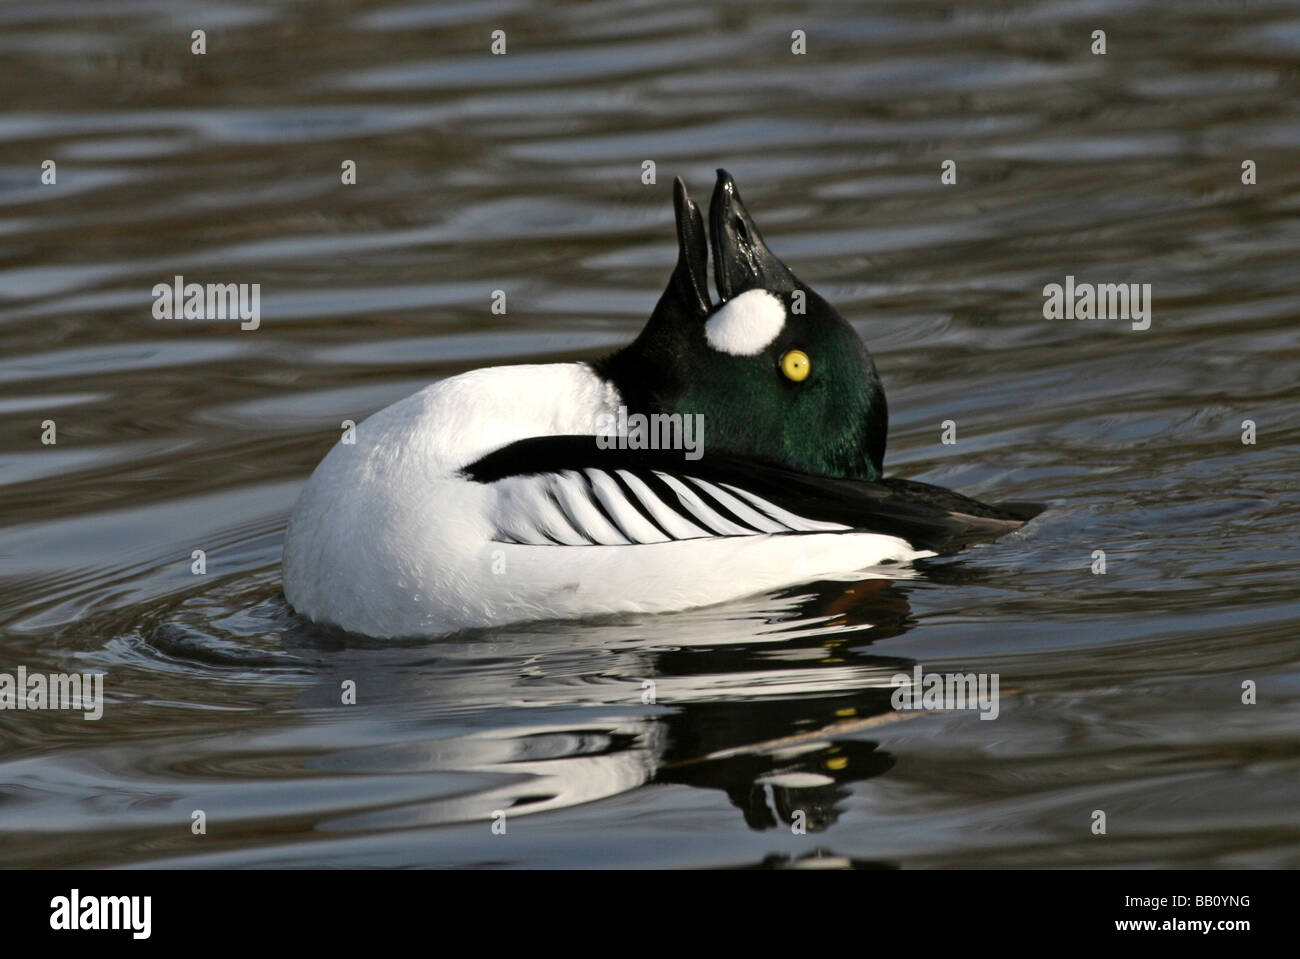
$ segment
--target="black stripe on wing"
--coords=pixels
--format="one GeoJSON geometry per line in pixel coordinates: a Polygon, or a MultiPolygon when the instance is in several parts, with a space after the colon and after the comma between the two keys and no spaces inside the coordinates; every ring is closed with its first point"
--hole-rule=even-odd
{"type": "Polygon", "coordinates": [[[498,485],[502,492],[501,537],[513,541],[538,543],[552,541],[567,545],[624,543],[646,543],[707,537],[853,530],[897,536],[916,548],[945,552],[973,542],[990,539],[1017,528],[1040,510],[1033,505],[992,506],[936,486],[893,478],[872,482],[807,475],[751,459],[715,454],[689,461],[678,451],[601,449],[592,435],[527,438],[495,451],[461,470],[470,481],[498,485]],[[553,500],[560,505],[555,511],[543,504],[553,500]]]}

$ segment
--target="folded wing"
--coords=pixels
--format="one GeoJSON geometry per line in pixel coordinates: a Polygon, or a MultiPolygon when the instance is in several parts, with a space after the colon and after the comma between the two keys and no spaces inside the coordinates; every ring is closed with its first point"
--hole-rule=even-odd
{"type": "Polygon", "coordinates": [[[868,532],[900,537],[917,549],[944,553],[1015,530],[1039,510],[1031,505],[995,507],[938,487],[897,478],[871,482],[805,475],[749,459],[708,454],[697,460],[687,460],[680,451],[601,449],[595,436],[559,436],[524,439],[487,455],[461,471],[470,480],[491,485],[497,490],[496,541],[535,545],[631,545],[721,537],[844,532],[868,532]]]}

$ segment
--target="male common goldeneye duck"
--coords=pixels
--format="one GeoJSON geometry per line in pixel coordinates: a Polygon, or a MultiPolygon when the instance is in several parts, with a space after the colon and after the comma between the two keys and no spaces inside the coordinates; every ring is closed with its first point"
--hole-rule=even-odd
{"type": "Polygon", "coordinates": [[[642,334],[629,346],[598,362],[486,367],[438,382],[364,420],[351,444],[338,443],[312,473],[289,520],[283,556],[284,593],[291,606],[311,619],[380,638],[418,636],[521,621],[609,613],[678,610],[947,551],[1018,528],[1038,510],[1031,507],[994,507],[934,486],[881,476],[888,421],[885,397],[873,361],[851,325],[769,251],[743,204],[730,175],[719,170],[708,223],[719,305],[709,299],[704,221],[679,178],[673,186],[680,259],[642,334]],[[640,416],[701,417],[702,449],[634,449],[647,438],[616,437],[616,425],[640,416]]]}

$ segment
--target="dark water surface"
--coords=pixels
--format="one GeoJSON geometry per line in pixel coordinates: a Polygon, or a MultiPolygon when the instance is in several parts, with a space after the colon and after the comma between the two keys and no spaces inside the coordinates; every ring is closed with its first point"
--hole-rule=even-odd
{"type": "Polygon", "coordinates": [[[164,865],[699,866],[777,864],[1294,866],[1300,864],[1300,610],[1295,547],[1300,429],[1300,5],[1277,3],[916,3],[855,4],[231,2],[114,1],[0,4],[0,671],[105,671],[107,706],[98,723],[71,712],[0,712],[0,865],[164,865]],[[687,614],[539,625],[398,645],[340,639],[299,621],[279,595],[283,527],[299,487],[350,418],[357,420],[429,382],[486,364],[594,358],[638,332],[675,260],[669,182],[680,173],[703,200],[719,165],[732,170],[774,249],[854,322],[875,353],[893,413],[887,469],[990,499],[1038,500],[1050,509],[1022,532],[892,581],[822,583],[687,614]],[[889,677],[914,667],[999,674],[1001,714],[892,712],[889,677]],[[152,287],[178,274],[197,282],[261,283],[262,326],[152,318],[152,287]],[[1043,288],[1065,279],[1152,284],[1153,322],[1043,319],[1043,288]],[[508,315],[488,312],[493,289],[508,291],[508,315]],[[190,54],[190,31],[207,30],[207,54],[190,54]],[[808,54],[791,55],[791,30],[807,31],[808,54]],[[496,28],[507,30],[507,55],[487,52],[496,28]],[[1089,53],[1093,29],[1107,31],[1107,55],[1089,53]],[[957,185],[939,183],[943,160],[957,161],[957,185]],[[192,575],[190,554],[207,550],[207,575],[192,575]],[[357,162],[357,185],[340,184],[342,161],[357,162]],[[44,159],[57,161],[57,184],[40,185],[44,159]],[[657,163],[658,184],[641,184],[642,161],[657,163]],[[358,704],[340,705],[344,681],[357,683],[358,704]],[[507,811],[507,835],[490,833],[495,810],[507,811]],[[1242,185],[1242,161],[1257,164],[1258,184],[1242,185]],[[956,445],[939,442],[944,420],[956,422],[956,445]]]}

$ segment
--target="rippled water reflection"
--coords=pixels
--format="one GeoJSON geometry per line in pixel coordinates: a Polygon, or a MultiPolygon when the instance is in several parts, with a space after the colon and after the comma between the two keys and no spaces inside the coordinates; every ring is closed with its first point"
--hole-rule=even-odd
{"type": "Polygon", "coordinates": [[[0,669],[107,671],[105,715],[0,712],[0,865],[790,865],[1297,865],[1300,680],[1295,552],[1297,391],[1300,7],[1292,4],[972,3],[793,4],[597,3],[19,3],[0,12],[0,432],[0,669]],[[704,194],[719,164],[735,173],[772,246],[858,326],[874,352],[891,401],[890,471],[993,499],[1044,501],[1050,510],[1019,534],[893,580],[821,584],[682,615],[532,625],[394,647],[336,635],[298,621],[278,594],[284,520],[301,484],[348,417],[356,420],[437,378],[490,363],[596,357],[638,331],[675,259],[667,183],[678,173],[704,194]],[[1001,674],[1000,715],[896,713],[889,678],[916,665],[1001,674]],[[1065,278],[1153,284],[1154,321],[1143,334],[1118,321],[1044,321],[1041,288],[1065,278]],[[179,273],[194,281],[261,283],[263,327],[151,318],[152,286],[179,273]],[[491,290],[509,290],[509,315],[488,313],[491,290]],[[790,30],[807,31],[808,55],[790,55],[790,30]],[[495,28],[509,33],[505,58],[487,52],[495,28]],[[208,551],[207,576],[190,575],[192,549],[208,551]],[[1107,56],[1087,52],[1095,28],[1108,31],[1107,56]],[[957,161],[958,185],[939,185],[942,160],[957,161]],[[208,54],[190,55],[193,28],[207,30],[208,54]],[[58,422],[58,446],[39,443],[43,420],[58,422]],[[57,161],[57,185],[39,184],[43,159],[57,161]],[[1088,830],[1097,808],[1109,816],[1104,840],[1088,830]],[[340,163],[357,162],[357,185],[340,185],[340,163]],[[190,834],[193,810],[207,812],[208,835],[190,834]],[[659,185],[641,184],[643,160],[657,162],[659,185]],[[1257,422],[1258,444],[1242,446],[1242,420],[1257,422]],[[339,705],[344,681],[357,683],[358,705],[339,705]],[[1257,163],[1258,185],[1240,183],[1244,159],[1257,163]],[[1106,576],[1089,572],[1095,549],[1107,551],[1106,576]],[[507,836],[488,830],[495,811],[508,812],[507,836]],[[946,419],[957,422],[958,444],[938,442],[946,419]],[[1240,704],[1245,680],[1258,684],[1258,705],[1240,704]]]}

